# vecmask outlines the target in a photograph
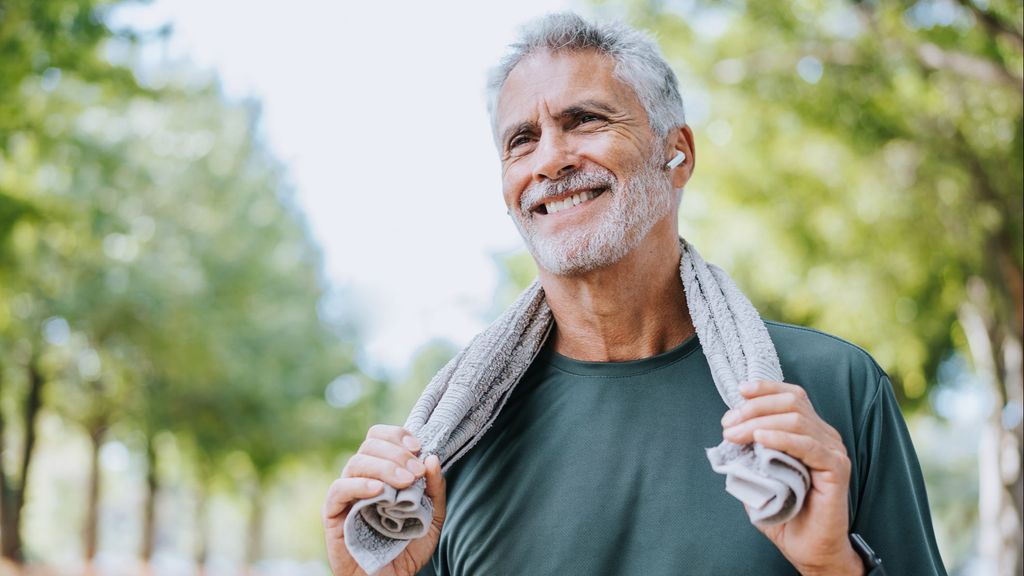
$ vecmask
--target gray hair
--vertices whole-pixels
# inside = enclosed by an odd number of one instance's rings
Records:
[[[614,74],[616,78],[633,88],[648,116],[650,126],[657,136],[662,137],[675,127],[685,124],[684,107],[675,73],[664,58],[652,36],[620,22],[592,23],[571,12],[546,15],[533,21],[524,26],[517,41],[509,45],[509,51],[489,74],[486,90],[487,106],[494,135],[497,141],[497,123],[496,112],[498,95],[513,68],[526,57],[540,51],[552,52],[596,50],[613,58],[615,62]]]

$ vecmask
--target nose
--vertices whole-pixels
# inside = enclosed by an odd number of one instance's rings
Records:
[[[534,162],[533,181],[554,180],[562,178],[578,168],[579,158],[568,139],[564,133],[547,131],[541,137],[533,154]]]

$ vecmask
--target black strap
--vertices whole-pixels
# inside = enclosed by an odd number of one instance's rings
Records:
[[[869,576],[886,576],[886,572],[882,566],[882,560],[866,542],[863,537],[856,533],[850,533],[849,538],[852,546],[855,551],[862,560]]]

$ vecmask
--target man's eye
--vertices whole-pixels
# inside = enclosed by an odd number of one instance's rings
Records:
[[[605,118],[597,114],[591,113],[583,113],[575,117],[575,125],[580,126],[586,124],[597,122],[604,122]]]
[[[517,136],[510,141],[509,145],[509,149],[513,149],[521,145],[523,145],[529,142],[529,138],[526,136]]]

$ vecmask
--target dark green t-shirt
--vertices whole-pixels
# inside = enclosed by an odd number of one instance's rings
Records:
[[[704,450],[722,441],[720,419],[727,408],[718,393],[696,336],[674,349],[644,360],[610,363],[576,361],[545,348],[516,387],[504,408],[479,443],[446,473],[448,495],[447,516],[436,552],[418,576],[589,575],[788,575],[797,573],[770,541],[751,524],[740,502],[724,490],[724,477],[712,471]],[[866,352],[842,340],[814,330],[771,322],[767,326],[778,352],[786,381],[804,386],[818,414],[841,433],[852,462],[850,494],[851,530],[860,533],[882,558],[889,575],[945,574],[935,542],[920,468],[887,376]]]

